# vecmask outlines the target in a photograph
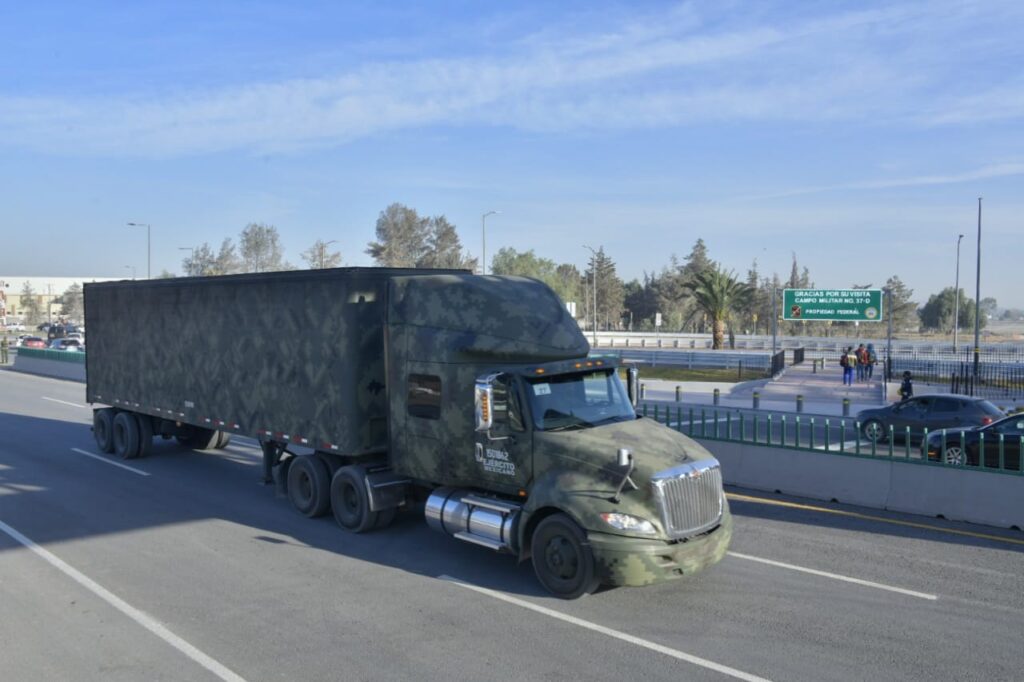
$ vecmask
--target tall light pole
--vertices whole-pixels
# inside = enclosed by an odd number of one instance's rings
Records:
[[[960,255],[960,245],[964,235],[960,234],[958,237],[956,255],[956,268],[954,298],[954,327],[953,350],[955,356],[958,345],[959,311],[959,277]]]
[[[321,241],[320,248],[320,269],[325,269],[325,251],[327,246],[337,242],[337,240],[331,240],[325,243]]]
[[[482,214],[482,262],[481,271],[483,275],[487,274],[486,243],[486,218],[491,215],[500,214],[500,211],[492,210]]]
[[[980,352],[980,344],[979,340],[980,328],[980,281],[981,259],[981,220],[982,198],[978,197],[978,204],[977,250],[976,273],[976,288],[974,332],[974,354],[973,373],[976,381],[979,372]]]
[[[186,250],[190,251],[189,270],[192,271],[195,269],[194,251],[194,247],[178,247],[178,250]],[[190,271],[188,274],[193,274]]]
[[[597,252],[591,247],[584,244],[583,247],[589,250],[593,254],[592,267],[593,311],[592,327],[593,331],[592,335],[593,341],[593,347],[597,348],[597,288],[596,284],[597,264]]]
[[[132,272],[132,280],[134,281],[136,278],[136,270],[135,266],[131,265],[125,265],[124,267],[131,270]]]
[[[147,227],[147,279],[151,279],[151,224],[145,224],[132,222],[128,222],[127,225],[130,226]]]

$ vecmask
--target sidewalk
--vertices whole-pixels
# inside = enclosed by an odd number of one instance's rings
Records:
[[[807,362],[800,365],[788,367],[777,380],[765,379],[734,384],[703,382],[679,382],[653,379],[645,381],[641,368],[641,383],[645,385],[645,402],[675,402],[675,386],[681,389],[681,402],[713,405],[713,390],[718,387],[720,394],[719,406],[731,408],[752,408],[754,391],[760,395],[760,409],[765,411],[792,412],[796,411],[796,397],[802,394],[804,401],[804,413],[841,416],[843,412],[843,399],[849,399],[851,416],[860,410],[887,404],[884,381],[878,366],[871,381],[846,386],[842,385],[842,369],[836,361],[835,367],[826,366],[814,372],[812,363]]]

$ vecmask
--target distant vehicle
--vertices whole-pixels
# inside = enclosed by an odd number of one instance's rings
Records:
[[[929,435],[927,443],[927,455],[929,460],[962,466],[979,466],[979,457],[984,440],[984,468],[1000,468],[1000,452],[1002,448],[1002,468],[1020,472],[1021,464],[1021,443],[1024,438],[1024,414],[1015,414],[985,426],[962,431],[958,430],[941,430]]]
[[[47,331],[51,325],[48,323],[40,323],[36,328],[37,331]]]
[[[46,348],[46,341],[40,337],[34,336],[30,336],[22,340],[21,347],[30,348]]]
[[[24,324],[19,322],[9,321],[6,325],[7,331],[19,332],[23,332],[27,330]]]
[[[14,347],[18,347],[22,346],[25,340],[33,337],[28,334],[19,335],[14,341],[13,344]]]
[[[76,339],[61,338],[59,339],[54,339],[50,345],[50,349],[55,350],[65,350],[76,351],[83,350],[82,344]]]
[[[73,333],[68,333],[66,338],[71,339],[77,340],[81,342],[85,339],[82,333],[76,332],[71,332]]]
[[[912,442],[919,442],[925,430],[971,428],[987,425],[1004,416],[1003,412],[987,400],[964,395],[946,394],[918,396],[889,406],[864,410],[857,415],[864,437],[873,442],[886,441],[891,427],[895,439],[905,439],[908,427]]]

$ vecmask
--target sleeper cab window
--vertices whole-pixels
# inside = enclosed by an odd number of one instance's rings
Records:
[[[428,419],[439,419],[441,411],[441,380],[439,376],[418,374],[410,374],[408,380],[407,410],[409,415],[416,417]]]

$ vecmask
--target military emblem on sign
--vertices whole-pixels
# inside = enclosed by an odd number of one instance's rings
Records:
[[[801,306],[797,305],[792,305],[791,308],[790,318],[800,318],[802,313]]]

